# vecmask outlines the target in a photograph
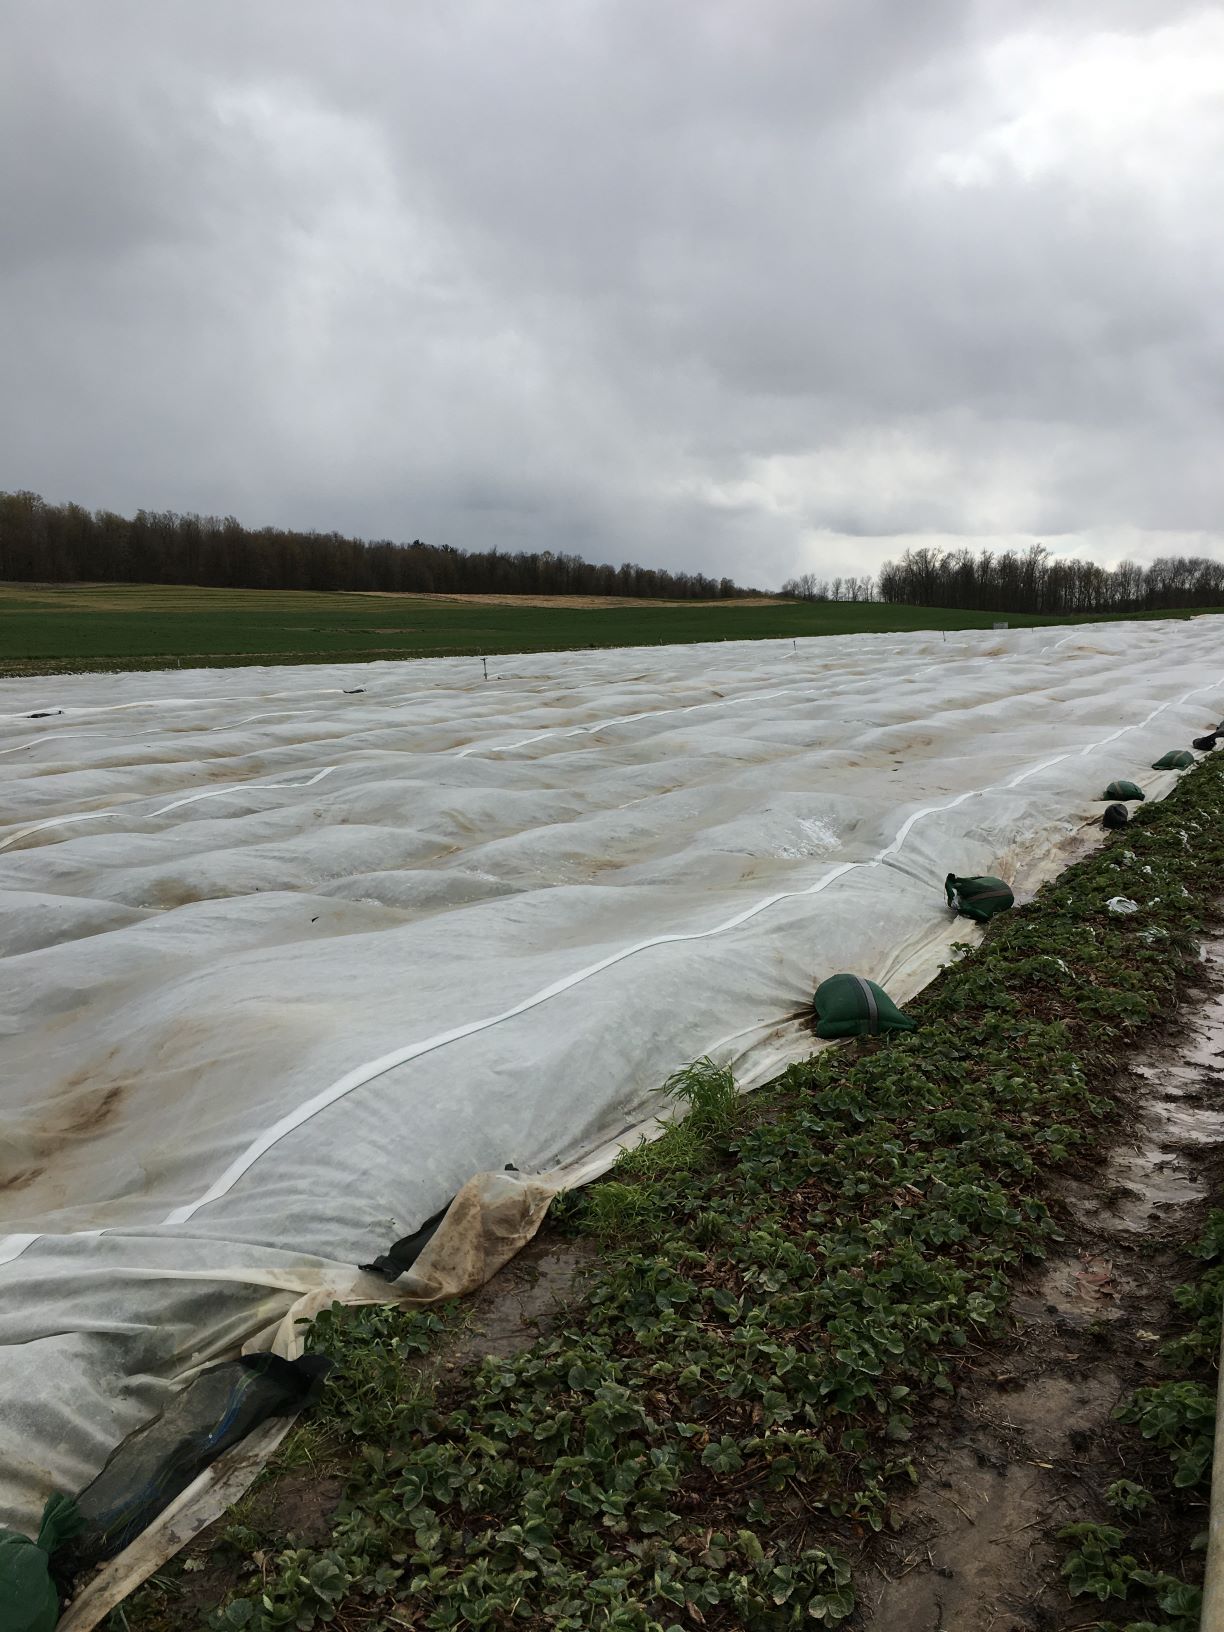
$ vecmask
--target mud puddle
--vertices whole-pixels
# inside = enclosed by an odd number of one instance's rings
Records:
[[[594,1254],[585,1243],[545,1235],[530,1243],[470,1300],[471,1309],[464,1324],[440,1355],[440,1367],[447,1371],[458,1370],[488,1356],[509,1357],[528,1348],[561,1317],[578,1292],[579,1283]]]
[[[1066,1595],[1059,1576],[1064,1550],[1056,1534],[1067,1523],[1107,1519],[1098,1494],[1114,1479],[1130,1476],[1113,1410],[1133,1389],[1161,1376],[1156,1351],[1169,1324],[1173,1288],[1187,1278],[1177,1247],[1194,1234],[1224,1169],[1224,936],[1209,943],[1204,960],[1209,990],[1179,1010],[1175,1035],[1144,1050],[1134,1066],[1135,1117],[1093,1181],[1064,1184],[1066,1241],[1013,1300],[1014,1339],[971,1355],[971,1381],[954,1400],[937,1405],[916,1461],[918,1488],[900,1508],[900,1529],[878,1547],[862,1583],[862,1626],[876,1632],[1059,1632],[1096,1626],[1113,1611]]]

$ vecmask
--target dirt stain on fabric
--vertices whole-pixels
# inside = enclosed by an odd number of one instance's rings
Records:
[[[74,1110],[70,1117],[57,1131],[60,1137],[67,1138],[89,1134],[96,1131],[115,1114],[121,1101],[126,1083],[113,1085],[90,1096]]]
[[[0,1192],[13,1193],[24,1189],[35,1182],[45,1171],[45,1166],[35,1166],[19,1170],[8,1176],[0,1174]]]
[[[41,1121],[11,1124],[2,1142],[3,1156],[0,1160],[0,1193],[15,1194],[31,1187],[55,1166],[55,1158],[76,1144],[89,1141],[118,1115],[129,1081],[112,1079],[89,1089],[91,1072],[81,1070],[66,1081],[63,1092],[55,1096],[53,1113]]]

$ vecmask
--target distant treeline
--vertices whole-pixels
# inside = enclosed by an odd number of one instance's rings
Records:
[[[1224,562],[1201,557],[1162,557],[1146,567],[1127,561],[1110,570],[1082,560],[1052,558],[1045,547],[1037,543],[1025,551],[946,551],[928,546],[908,550],[899,562],[887,561],[874,581],[870,577],[819,579],[811,572],[785,582],[781,593],[812,601],[881,601],[889,603],[1000,613],[1069,614],[1147,611],[1224,605]]]
[[[875,582],[870,576],[852,577],[836,577],[831,580],[818,579],[814,573],[809,572],[785,581],[782,587],[782,595],[815,602],[841,601],[860,602],[869,602],[878,599]]]
[[[0,493],[0,580],[31,582],[86,581],[189,584],[218,587],[329,591],[368,590],[465,594],[590,595],[707,600],[760,594],[724,578],[626,565],[596,565],[568,553],[469,551],[421,542],[366,541],[338,534],[244,527],[236,519],[140,510],[130,518],[73,504],[55,505],[25,491]],[[810,601],[873,601],[998,613],[1075,614],[1145,611],[1224,605],[1224,562],[1198,557],[1162,557],[1146,567],[1127,561],[1110,570],[1082,560],[1054,558],[1039,543],[1022,552],[918,547],[885,564],[878,575],[820,580],[811,572],[785,582],[781,593]]]
[[[35,582],[93,581],[188,584],[231,588],[519,594],[582,594],[674,599],[718,599],[760,593],[739,588],[729,579],[640,567],[636,564],[596,565],[564,552],[470,552],[444,545],[361,540],[337,534],[243,527],[236,519],[140,510],[131,518],[74,504],[55,505],[25,491],[0,493],[0,580]]]
[[[877,580],[877,598],[888,603],[1006,613],[1067,614],[1149,611],[1224,605],[1224,562],[1201,557],[1164,557],[1146,567],[1126,560],[1110,570],[1082,560],[1052,558],[1044,546],[1034,545],[1024,552],[946,551],[929,547],[908,550],[899,562],[886,562]]]

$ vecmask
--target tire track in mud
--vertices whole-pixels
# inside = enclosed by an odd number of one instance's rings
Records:
[[[918,1489],[900,1505],[900,1529],[876,1545],[863,1625],[871,1632],[1042,1632],[1099,1624],[1084,1603],[1072,1603],[1062,1586],[1060,1528],[1076,1521],[1116,1522],[1099,1494],[1115,1479],[1138,1471],[1121,1459],[1129,1430],[1119,1430],[1112,1412],[1132,1390],[1164,1374],[1157,1357],[1160,1336],[1178,1323],[1172,1291],[1188,1274],[1178,1248],[1197,1234],[1203,1209],[1224,1176],[1224,937],[1217,936],[1206,949],[1212,992],[1180,1008],[1178,1037],[1149,1044],[1133,1063],[1136,1120],[1119,1134],[1099,1177],[1063,1181],[1059,1191],[1072,1217],[1066,1241],[1013,1297],[1015,1337],[981,1349],[957,1398],[934,1406],[914,1457],[920,1468]],[[1114,1618],[1133,1619],[1121,1605]]]

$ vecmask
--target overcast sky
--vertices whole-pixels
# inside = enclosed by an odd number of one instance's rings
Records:
[[[1178,551],[1224,555],[1224,6],[1154,0],[492,0],[5,0],[0,12],[0,486],[129,511],[144,505],[471,547],[545,548],[714,572],[766,587],[797,571],[868,572],[910,542],[1044,542],[1103,561]]]

